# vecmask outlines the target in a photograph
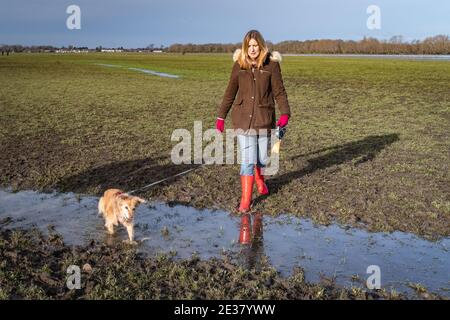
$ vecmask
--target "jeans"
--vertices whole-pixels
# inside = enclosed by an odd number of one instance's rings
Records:
[[[267,164],[268,158],[268,149],[269,145],[270,135],[237,135],[240,151],[240,156],[241,164],[240,175],[250,176],[254,175],[254,166],[256,163],[259,167],[263,167]]]

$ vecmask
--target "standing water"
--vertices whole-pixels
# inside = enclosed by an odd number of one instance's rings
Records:
[[[135,234],[139,249],[147,254],[168,253],[176,254],[176,258],[189,258],[195,253],[204,259],[221,256],[223,251],[231,252],[243,266],[257,266],[259,260],[265,256],[282,275],[288,276],[296,266],[304,268],[306,281],[317,282],[323,276],[335,279],[337,284],[348,286],[363,284],[368,277],[367,268],[372,265],[379,266],[381,273],[381,284],[383,288],[406,292],[410,291],[409,284],[420,284],[429,290],[444,296],[449,296],[450,278],[450,237],[435,242],[427,241],[411,234],[399,232],[390,233],[369,233],[362,230],[337,226],[315,226],[310,220],[287,216],[271,217],[259,213],[253,216],[239,217],[220,210],[202,210],[180,205],[172,206],[162,203],[138,206],[135,221]],[[37,227],[45,232],[50,225],[62,236],[67,245],[84,245],[91,239],[108,242],[118,242],[128,238],[124,227],[119,227],[115,235],[111,236],[106,234],[102,218],[97,212],[98,197],[81,197],[74,194],[46,194],[30,191],[14,193],[0,189],[0,221],[8,221],[6,228],[24,228]],[[356,284],[355,279],[361,279]]]
[[[162,77],[171,78],[179,78],[181,77],[177,75],[160,72],[155,71],[148,69],[143,68],[125,67],[126,69],[130,70],[144,73],[158,76]],[[118,68],[123,68],[123,66],[119,65],[111,64],[97,63],[96,65],[107,67]]]

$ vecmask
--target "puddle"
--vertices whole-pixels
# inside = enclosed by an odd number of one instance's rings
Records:
[[[105,67],[124,68],[125,68],[129,70],[141,72],[148,74],[154,75],[162,77],[173,78],[180,78],[180,76],[171,74],[154,71],[149,69],[139,68],[128,67],[124,67],[120,65],[109,64],[97,63],[96,65],[104,66]]]
[[[141,72],[145,73],[159,76],[163,77],[174,78],[179,78],[179,76],[177,75],[170,74],[158,72],[152,70],[139,68],[128,68],[128,70],[138,71]]]
[[[98,65],[108,67],[112,67],[119,68],[122,66],[111,64],[107,64],[97,63],[99,64],[95,64]]]
[[[290,275],[294,266],[301,266],[305,271],[306,280],[310,282],[318,282],[322,274],[327,277],[335,277],[338,284],[349,286],[364,286],[369,275],[365,273],[369,265],[378,265],[381,270],[381,286],[387,289],[393,288],[398,292],[412,292],[407,283],[419,283],[431,291],[444,296],[450,296],[450,237],[435,242],[427,241],[414,235],[400,232],[389,233],[369,233],[358,229],[344,228],[336,225],[326,226],[315,226],[310,220],[287,216],[269,217],[261,214],[239,217],[220,210],[200,210],[180,205],[172,206],[162,203],[153,203],[140,206],[136,211],[135,226],[136,241],[143,240],[138,249],[148,254],[176,252],[176,258],[189,258],[195,253],[204,259],[221,256],[224,250],[232,252],[238,262],[245,266],[256,266],[263,255],[267,256],[271,264],[283,275]],[[44,194],[32,191],[24,191],[16,193],[0,190],[0,222],[7,217],[12,217],[12,222],[5,224],[7,228],[36,226],[45,232],[51,224],[58,233],[62,234],[67,245],[87,244],[90,239],[95,239],[109,243],[126,239],[127,235],[124,228],[120,227],[114,236],[108,236],[105,231],[102,218],[97,213],[98,197],[80,197],[74,194]],[[249,244],[239,243],[248,240]],[[361,280],[355,281],[356,275]]]

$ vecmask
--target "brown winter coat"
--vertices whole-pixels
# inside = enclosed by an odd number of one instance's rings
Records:
[[[275,127],[275,99],[281,114],[286,114],[290,116],[290,109],[282,78],[280,66],[281,57],[278,52],[269,53],[262,67],[248,70],[242,69],[236,60],[240,52],[239,48],[234,55],[234,63],[230,79],[224,95],[223,100],[219,108],[218,117],[225,119],[232,106],[232,120],[233,128],[245,130],[252,129],[271,129]]]

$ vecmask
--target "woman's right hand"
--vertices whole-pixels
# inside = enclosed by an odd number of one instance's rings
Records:
[[[218,131],[222,133],[224,130],[224,119],[220,118],[217,118],[216,123],[216,128]]]

